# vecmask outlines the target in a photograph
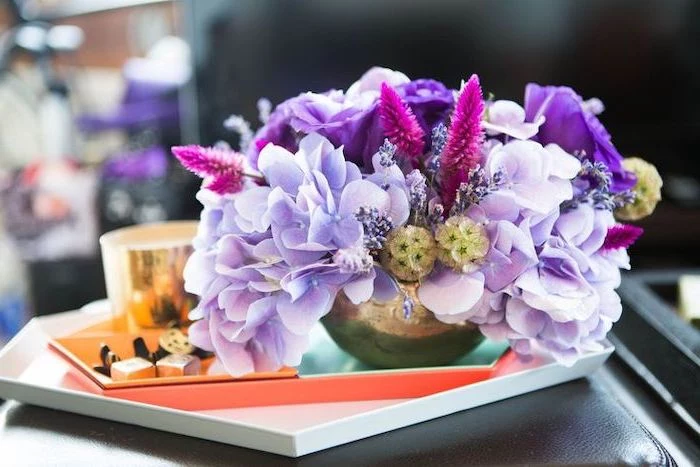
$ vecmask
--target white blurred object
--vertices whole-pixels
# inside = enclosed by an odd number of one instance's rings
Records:
[[[159,40],[149,51],[146,58],[130,58],[125,64],[123,69],[125,77],[131,80],[157,83],[161,82],[182,85],[188,81],[191,75],[190,54],[190,47],[183,39],[172,36],[168,36]]]
[[[57,161],[74,153],[73,124],[73,118],[68,97],[60,93],[52,92],[44,96],[39,111],[40,126],[42,131],[43,136],[42,140],[43,146],[43,159],[50,161]]]
[[[44,194],[52,196],[64,202],[70,211],[71,220],[48,229],[32,246],[34,259],[52,260],[67,257],[93,256],[97,250],[98,227],[95,212],[95,202],[98,182],[97,175],[91,170],[69,170],[64,163],[48,164],[42,168],[37,180],[37,190]]]
[[[49,48],[55,52],[71,52],[75,51],[83,44],[84,36],[82,29],[76,26],[68,25],[59,25],[51,27],[47,33],[46,42]]]
[[[9,169],[16,169],[24,166],[40,157],[42,152],[42,128],[37,124],[39,117],[40,99],[42,86],[38,72],[34,69],[21,69],[14,73],[5,73],[0,80],[0,115],[8,116],[0,121],[0,168]]]

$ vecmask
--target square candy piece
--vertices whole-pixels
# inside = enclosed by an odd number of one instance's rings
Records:
[[[198,375],[200,371],[200,360],[197,356],[171,354],[157,361],[156,365],[158,377],[173,377]]]
[[[120,381],[150,378],[156,377],[156,368],[152,363],[140,357],[136,357],[116,362],[111,365],[110,370],[110,374],[113,381]]]

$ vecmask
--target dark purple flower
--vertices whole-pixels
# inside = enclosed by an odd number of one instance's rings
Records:
[[[447,88],[444,84],[438,81],[430,79],[418,79],[404,84],[400,85],[395,88],[398,94],[409,106],[415,115],[423,129],[426,135],[430,135],[433,127],[440,123],[445,121],[454,104],[454,94],[452,90]]]
[[[604,163],[612,174],[612,182],[611,187],[613,191],[621,191],[631,188],[635,182],[635,177],[622,167],[622,157],[612,143],[610,135],[595,115],[589,111],[582,98],[575,91],[568,87],[542,86],[532,83],[526,86],[524,103],[527,121],[537,121],[542,115],[546,118],[535,139],[542,144],[556,143],[569,153],[582,153],[586,159]]]
[[[454,103],[453,92],[437,81],[422,79],[409,82],[407,77],[401,73],[375,66],[366,73],[344,93],[340,91],[331,91],[324,93],[305,93],[282,102],[272,113],[268,121],[255,135],[247,153],[251,162],[255,167],[259,151],[268,143],[279,145],[293,152],[297,151],[300,134],[316,132],[330,140],[336,147],[343,145],[346,159],[368,170],[372,168],[371,159],[383,142],[384,134],[377,109],[379,94],[382,83],[392,86],[414,113],[425,134],[425,148],[430,143],[429,138],[432,127],[445,120]]]

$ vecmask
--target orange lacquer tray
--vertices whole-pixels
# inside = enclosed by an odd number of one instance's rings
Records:
[[[127,357],[133,356],[133,339],[137,336],[143,337],[150,350],[155,350],[162,330],[143,330],[133,333],[116,330],[113,322],[109,320],[68,336],[51,340],[49,347],[72,364],[71,375],[96,393],[105,396],[185,410],[206,410],[259,406],[366,400],[399,399],[420,397],[489,379],[499,367],[514,358],[509,352],[487,364],[418,369],[359,371],[324,373],[317,370],[305,374],[303,362],[301,373],[294,368],[285,368],[275,373],[255,373],[239,378],[224,374],[206,374],[214,359],[203,360],[202,374],[198,376],[155,378],[117,382],[91,369],[99,363],[99,345],[105,343],[120,356]],[[324,355],[335,352],[339,355],[343,352],[331,343],[331,349],[323,348]],[[347,361],[342,367],[348,368]],[[349,360],[353,358],[343,354]]]

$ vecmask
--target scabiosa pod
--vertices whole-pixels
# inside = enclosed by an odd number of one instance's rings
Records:
[[[616,224],[608,229],[604,242],[601,248],[604,251],[629,248],[643,233],[643,228],[637,226],[626,224]]]
[[[220,195],[236,193],[242,190],[245,176],[253,176],[245,173],[246,160],[244,155],[222,146],[210,147],[204,147],[195,145],[173,147],[172,152],[185,168],[205,180],[204,187]]]
[[[383,129],[389,141],[397,146],[400,153],[410,158],[414,158],[423,152],[425,134],[412,110],[401,98],[396,91],[384,82],[381,87],[379,106],[379,113]]]
[[[481,152],[481,146],[484,140],[484,130],[482,126],[482,120],[484,112],[484,103],[481,86],[477,75],[472,75],[463,87],[456,104],[451,120],[446,142],[441,154],[442,194],[445,204],[450,207],[454,201],[460,183],[467,181],[469,170],[473,168],[479,163]]]
[[[632,190],[634,197],[631,203],[624,206],[616,206],[617,210],[615,212],[616,217],[623,220],[638,220],[647,216],[653,212],[661,198],[661,190],[663,183],[662,179],[655,166],[640,158],[634,157],[623,159],[622,164],[625,170],[629,171],[634,174],[636,178],[636,182]]]
[[[479,268],[489,249],[490,243],[484,226],[465,216],[452,216],[442,225],[437,228],[435,238],[438,248],[438,257],[442,263],[462,273],[473,272]]]
[[[429,274],[433,269],[436,258],[436,246],[432,234],[428,229],[411,225],[406,225],[391,231],[388,237],[384,248],[381,252],[381,264],[399,279],[406,281],[416,281]]]

